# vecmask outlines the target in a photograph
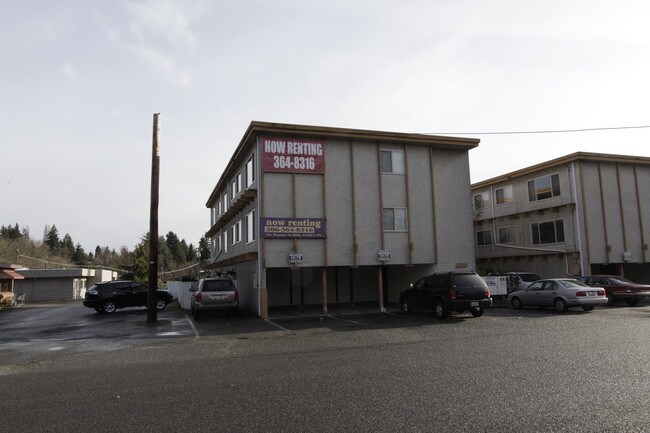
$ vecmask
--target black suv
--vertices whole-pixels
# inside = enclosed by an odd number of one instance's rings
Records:
[[[116,309],[126,307],[132,307],[147,306],[148,289],[147,285],[139,282],[129,281],[110,281],[98,283],[92,286],[86,291],[85,298],[83,305],[102,313],[113,313]],[[156,306],[157,310],[164,310],[168,304],[172,302],[174,298],[169,292],[158,289],[156,299]]]
[[[453,311],[461,313],[468,309],[475,318],[483,315],[484,308],[493,305],[489,290],[484,280],[474,272],[445,272],[423,277],[414,284],[410,283],[410,288],[401,293],[399,299],[402,312],[409,315],[416,310],[425,311],[432,310],[437,318],[444,319]]]

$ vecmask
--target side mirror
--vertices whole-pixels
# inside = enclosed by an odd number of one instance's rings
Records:
[[[194,286],[190,288],[189,291],[191,292],[195,292],[197,291],[197,287]]]

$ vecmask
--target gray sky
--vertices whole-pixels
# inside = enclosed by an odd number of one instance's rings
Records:
[[[650,2],[643,0],[622,1],[418,0],[206,0],[202,1],[148,0],[3,0],[0,4],[0,44],[2,55],[0,122],[1,159],[0,172],[0,224],[28,226],[33,238],[40,239],[45,225],[54,225],[91,253],[97,245],[132,249],[148,229],[153,113],[161,112],[160,234],[173,231],[194,245],[209,228],[208,196],[251,120],[418,133],[460,133],[483,140],[470,154],[472,183],[576,151],[650,156],[650,128],[558,134],[473,135],[478,132],[552,130],[650,125]]]

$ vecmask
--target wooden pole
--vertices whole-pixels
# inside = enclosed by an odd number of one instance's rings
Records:
[[[148,295],[147,300],[147,323],[153,323],[157,322],[157,313],[156,304],[158,273],[158,254],[159,250],[158,239],[158,215],[159,193],[159,176],[160,154],[160,146],[159,142],[160,136],[160,124],[159,113],[155,113],[153,119],[153,135],[152,158],[151,193],[149,243]]]

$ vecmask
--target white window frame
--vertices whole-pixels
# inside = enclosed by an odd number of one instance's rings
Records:
[[[385,232],[404,232],[408,231],[408,213],[406,207],[383,207],[383,228]],[[392,219],[393,223],[392,228],[387,227],[387,223],[386,212],[391,210],[393,214]],[[400,224],[398,227],[398,221],[403,222],[403,226]],[[398,212],[402,214],[398,220]]]
[[[494,199],[497,206],[510,204],[514,203],[513,187],[512,185],[508,185],[503,187],[497,188],[495,190],[495,195]],[[503,190],[503,201],[500,203],[498,199],[498,192]]]
[[[382,174],[398,174],[402,175],[405,174],[405,156],[403,150],[391,149],[380,149],[380,170]],[[384,167],[384,160],[383,158],[385,154],[390,154],[390,162],[391,168]],[[399,157],[395,158],[397,154]]]
[[[484,191],[480,193],[478,193],[473,195],[473,199],[472,202],[474,211],[477,211],[489,208],[490,203],[489,200],[490,200],[489,191]],[[480,202],[477,199],[478,198],[480,198]],[[478,204],[480,203],[480,206]]]
[[[224,236],[223,243],[223,250],[226,254],[227,253],[229,249],[228,238],[228,231],[230,230],[224,230],[223,235]]]
[[[564,219],[558,218],[559,219],[548,220],[544,221],[536,222],[530,224],[531,242],[532,245],[540,245],[561,244],[566,243],[566,237]],[[539,226],[543,224],[553,224],[554,236],[554,242],[542,242],[541,236],[541,232]],[[562,226],[562,240],[558,240],[558,222],[561,222]],[[536,243],[535,240],[534,227],[537,226],[537,237],[539,242]]]
[[[254,159],[255,155],[253,154],[249,159],[246,164],[245,170],[246,174],[246,188],[249,188],[255,181],[255,163]]]
[[[480,230],[476,231],[476,245],[479,247],[489,246],[493,245],[492,232],[491,230]],[[479,242],[479,233],[482,233],[483,235],[484,242],[482,243]],[[485,242],[485,233],[487,233],[489,238],[488,242]]]
[[[533,202],[547,200],[561,196],[562,192],[559,173],[555,173],[535,178],[530,180],[526,182],[529,202]],[[548,178],[551,186],[550,191],[551,196],[547,197],[539,198],[540,193],[539,190],[541,190],[537,187],[538,181],[540,181]],[[557,193],[556,195],[553,186],[553,179],[555,176],[557,179]],[[535,197],[531,198],[531,183],[532,181],[535,193]]]
[[[255,209],[246,215],[246,244],[252,243],[256,240],[255,225]]]
[[[517,236],[516,230],[516,226],[505,226],[497,228],[497,238],[499,244],[513,244],[517,242],[516,240]],[[502,231],[505,231],[506,242],[502,242]],[[512,234],[512,239],[510,239],[510,234]]]
[[[222,198],[223,202],[223,212],[226,213],[228,209],[228,193],[227,191],[223,194]]]
[[[242,221],[240,218],[233,226],[233,244],[241,243],[242,239]]]

